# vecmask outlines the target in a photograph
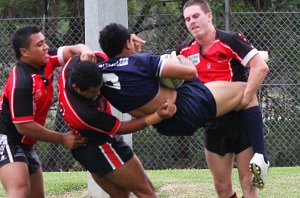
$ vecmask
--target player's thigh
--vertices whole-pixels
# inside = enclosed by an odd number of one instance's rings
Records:
[[[228,153],[223,156],[220,155],[205,149],[205,154],[207,163],[209,168],[213,175],[215,181],[226,183],[231,183],[231,178],[233,165],[234,161],[234,157],[232,153]]]
[[[135,154],[133,157],[122,166],[119,168],[104,176],[106,178],[120,186],[121,186],[133,192],[141,193],[149,193],[153,191],[153,186],[145,172],[143,167],[140,161]]]
[[[35,172],[30,174],[31,191],[30,193],[31,197],[44,197],[44,191],[43,178],[42,169],[40,166]]]
[[[26,163],[24,162],[12,162],[14,163],[9,163],[2,166],[1,165],[0,172],[0,179],[2,183],[3,186],[8,194],[12,196],[17,195],[26,195],[26,193],[29,193],[30,185],[30,180],[29,176],[28,167]]]
[[[246,84],[247,83],[241,82],[236,82],[220,81],[216,81],[214,82],[210,82],[205,84],[211,92],[214,97],[216,103],[217,109],[217,117],[225,114],[237,108],[241,101]]]

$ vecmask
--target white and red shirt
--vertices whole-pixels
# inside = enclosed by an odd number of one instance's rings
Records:
[[[200,80],[204,83],[220,80],[229,81],[247,81],[247,71],[246,66],[253,56],[257,54],[258,52],[248,41],[241,33],[229,32],[217,30],[215,39],[213,43],[207,50],[204,54],[202,51],[202,46],[194,39],[190,39],[185,41],[177,50],[177,54],[181,54],[190,59],[196,66],[198,72],[198,76]]]
[[[19,143],[30,145],[37,143],[35,139],[21,135],[17,130],[14,123],[20,123],[34,121],[42,125],[44,125],[50,107],[52,103],[53,93],[53,73],[55,68],[63,64],[62,48],[57,49],[50,49],[49,52],[50,57],[47,64],[39,69],[37,69],[26,63],[19,61],[16,64],[13,68],[4,87],[3,94],[0,100],[1,107],[0,108],[0,134],[6,134],[10,140]]]

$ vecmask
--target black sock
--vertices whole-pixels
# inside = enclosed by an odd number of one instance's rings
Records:
[[[248,109],[242,110],[240,111],[241,119],[249,138],[252,148],[253,146],[254,153],[258,153],[263,154],[264,158],[264,159],[267,163],[268,159],[267,152],[266,152],[264,140],[264,131],[263,127],[264,127],[262,118],[262,114],[261,110],[259,106],[255,106]]]

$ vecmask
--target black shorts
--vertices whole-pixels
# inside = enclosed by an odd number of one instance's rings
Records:
[[[41,165],[41,163],[36,152],[36,148],[35,145],[22,145],[16,144],[8,140],[7,136],[3,134],[0,134],[0,166],[2,166],[6,164],[11,163],[18,161],[25,162],[28,166],[29,172],[30,174],[36,172]]]
[[[81,147],[76,148],[71,151],[74,158],[88,171],[102,177],[108,173],[120,167],[132,158],[134,154],[131,148],[120,138],[105,138],[109,140],[104,143],[97,143],[96,141],[92,142],[88,142],[87,146]]]
[[[217,118],[210,122],[206,123],[205,128],[205,148],[210,151],[218,154],[223,156],[227,153],[233,153],[237,154],[251,146],[248,136],[242,124],[240,119],[239,112],[232,112],[221,117]]]
[[[159,123],[153,126],[156,128],[158,132],[164,135],[171,136],[191,136],[209,120],[215,118],[216,114],[216,105],[215,100],[212,94],[206,86],[196,78],[190,81],[185,81],[184,84],[177,89],[177,97],[175,103],[177,107],[177,111],[173,117],[166,119]]]

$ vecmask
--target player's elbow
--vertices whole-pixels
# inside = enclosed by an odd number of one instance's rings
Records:
[[[269,66],[267,64],[263,64],[263,65],[260,69],[261,73],[263,73],[267,75],[269,71]]]
[[[190,80],[196,77],[197,77],[197,72],[196,68],[189,68],[189,70],[186,74],[186,78],[184,79],[189,80]]]

